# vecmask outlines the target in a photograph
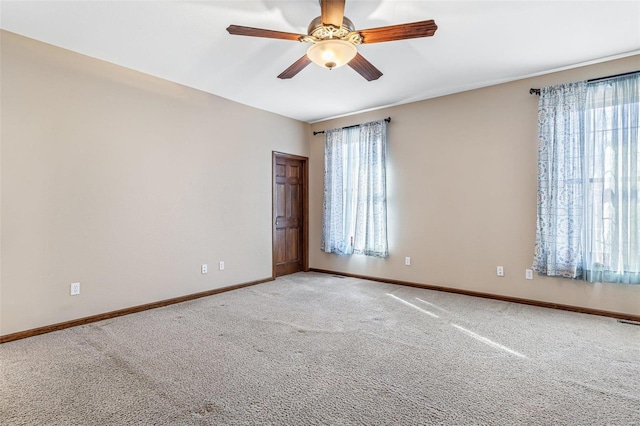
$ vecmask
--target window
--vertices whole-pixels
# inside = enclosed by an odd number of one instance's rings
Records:
[[[325,155],[322,251],[343,255],[358,254],[380,257],[388,257],[386,206],[386,120],[381,120],[348,128],[328,130],[325,134]]]
[[[636,77],[599,82],[588,85],[585,112],[585,192],[584,261],[585,277],[590,281],[640,283],[640,202],[638,195],[640,180],[640,146],[638,142],[638,123],[640,115],[640,79]]]
[[[638,196],[640,185],[640,147],[639,140],[640,102],[640,73],[590,83],[582,82],[545,88],[541,90],[539,110],[539,130],[540,134],[538,188],[538,213],[535,254],[533,268],[546,275],[582,278],[592,282],[640,283],[640,200]]]

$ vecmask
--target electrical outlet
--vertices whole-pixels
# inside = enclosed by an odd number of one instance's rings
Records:
[[[499,275],[500,277],[504,276],[504,270],[503,266],[497,266],[496,272],[498,277]]]
[[[409,257],[405,257],[405,264],[406,266],[410,266],[411,264],[411,258]]]
[[[207,264],[202,264],[201,267],[201,272],[202,274],[206,274],[208,272],[208,268]]]
[[[71,283],[70,290],[70,295],[79,295],[80,293],[80,283]]]
[[[533,270],[531,269],[525,269],[525,278],[528,280],[533,280]]]
[[[225,269],[225,265],[224,261],[220,261],[219,264],[219,270],[222,271]]]

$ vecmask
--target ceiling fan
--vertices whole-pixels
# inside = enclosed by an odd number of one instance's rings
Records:
[[[277,77],[281,79],[288,79],[293,77],[312,62],[324,68],[331,69],[347,64],[368,81],[377,80],[383,74],[357,51],[357,45],[433,36],[438,27],[434,20],[421,21],[417,22],[362,30],[356,30],[351,20],[344,16],[345,0],[320,0],[321,15],[310,22],[306,35],[235,25],[231,25],[226,29],[230,34],[298,41],[312,44],[305,55],[295,62]]]

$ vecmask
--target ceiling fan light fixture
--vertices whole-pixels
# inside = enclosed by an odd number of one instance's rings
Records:
[[[357,47],[348,41],[337,39],[330,39],[321,41],[310,46],[307,52],[307,57],[316,64],[324,68],[333,69],[344,65],[351,61],[357,54]]]

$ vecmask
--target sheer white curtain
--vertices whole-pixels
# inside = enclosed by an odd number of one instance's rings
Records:
[[[538,209],[535,251],[533,269],[545,275],[585,279],[592,282],[611,282],[640,284],[640,147],[639,140],[640,102],[640,73],[591,83],[581,82],[542,88],[539,106]]]
[[[352,247],[349,236],[352,235],[346,227],[348,223],[344,216],[346,199],[345,192],[343,165],[345,159],[343,153],[343,129],[333,129],[325,132],[324,184],[322,250],[339,254],[352,254]]]
[[[640,74],[589,84],[586,103],[585,130],[585,214],[584,239],[586,280],[594,282],[640,283],[640,149],[639,140],[640,100]]]
[[[349,128],[328,130],[325,134],[325,158],[322,251],[344,255],[359,254],[380,257],[388,257],[386,209],[386,152],[387,128],[384,119]]]
[[[545,275],[575,278],[582,276],[582,266],[581,235],[583,216],[583,120],[587,86],[586,81],[542,88],[541,91],[538,112],[539,141],[538,164],[538,206],[535,251],[532,269]]]

